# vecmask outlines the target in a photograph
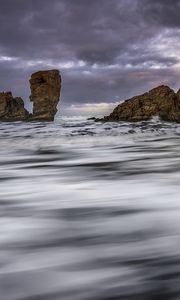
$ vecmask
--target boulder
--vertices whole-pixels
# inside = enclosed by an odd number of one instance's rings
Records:
[[[106,116],[102,119],[98,119],[95,121],[105,121],[103,122],[112,121],[121,121],[136,122],[141,121],[148,120],[154,116],[159,116],[162,120],[174,122],[180,122],[180,90],[176,93],[171,89],[168,86],[162,85],[155,88],[139,96],[134,97],[125,101],[117,106],[109,116]]]
[[[28,111],[24,108],[24,104],[23,100],[19,97],[13,98],[12,93],[10,92],[1,92],[0,95],[0,120],[3,121],[24,121],[28,119],[29,115]]]
[[[30,83],[31,93],[30,99],[33,103],[33,115],[31,116],[31,120],[42,121],[53,121],[56,113],[57,111],[57,107],[59,100],[60,96],[61,82],[61,78],[60,74],[58,70],[49,70],[47,71],[39,71],[31,75]]]

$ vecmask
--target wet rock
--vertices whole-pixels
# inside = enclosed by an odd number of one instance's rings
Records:
[[[61,77],[58,70],[50,70],[46,71],[39,71],[31,75],[30,83],[31,93],[30,99],[33,103],[33,114],[31,118],[31,120],[43,121],[53,121],[55,115],[57,111],[57,107],[59,100],[60,96],[61,82]]]
[[[24,104],[23,100],[19,97],[13,98],[12,93],[10,92],[1,92],[0,95],[0,120],[3,121],[24,121],[28,119],[29,115],[28,111],[24,108]]]
[[[93,121],[97,119],[94,117],[90,117],[86,119],[88,120],[92,120]]]
[[[142,95],[134,97],[125,101],[117,106],[109,116],[106,116],[100,120],[105,122],[110,121],[124,121],[133,122],[144,121],[148,120],[154,116],[159,116],[162,120],[176,122],[180,122],[180,90],[176,93],[171,89],[167,86],[162,85],[162,86],[157,87]],[[98,118],[97,121],[100,121]]]

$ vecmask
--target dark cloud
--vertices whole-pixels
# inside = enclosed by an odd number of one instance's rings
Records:
[[[160,83],[167,83],[178,89],[179,55],[179,31],[180,23],[179,19],[180,1],[176,0],[171,1],[166,0],[57,0],[1,0],[0,15],[0,90],[11,89],[15,94],[24,97],[27,101],[29,94],[28,79],[31,73],[38,69],[59,68],[63,76],[62,105],[65,107],[73,103],[79,103],[109,101],[123,99]]]
[[[174,1],[166,0],[141,0],[143,1],[139,1],[138,6],[140,12],[143,16],[148,21],[152,24],[161,25],[167,27],[177,28],[180,27],[180,20],[179,16],[180,10],[180,1],[178,0],[172,0]]]

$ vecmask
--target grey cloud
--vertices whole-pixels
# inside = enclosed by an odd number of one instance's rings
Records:
[[[180,20],[179,16],[180,10],[180,1],[178,0],[172,0],[174,1],[166,0],[143,0],[141,1],[139,0],[138,5],[138,7],[139,11],[146,20],[152,24],[161,25],[167,27],[179,28],[180,26]]]
[[[10,89],[28,101],[29,92],[28,81],[31,72],[41,69],[53,67],[60,68],[63,76],[62,102],[64,106],[74,103],[109,101],[116,99],[124,99],[145,89],[164,82],[171,84],[176,88],[178,84],[178,70],[177,66],[179,61],[178,50],[179,34],[178,36],[179,20],[178,16],[180,1],[176,0],[172,2],[168,0],[109,0],[27,0],[1,0],[0,19],[0,56],[15,57],[12,61],[0,61],[0,89]],[[84,61],[83,65],[77,62]],[[162,47],[157,47],[158,42]],[[170,49],[174,44],[174,50]],[[163,39],[166,41],[165,46]]]

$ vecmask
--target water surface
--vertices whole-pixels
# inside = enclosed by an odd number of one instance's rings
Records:
[[[128,123],[95,123],[84,118],[61,118],[56,119],[55,123],[0,123],[0,300],[75,300],[164,299],[180,299],[180,154],[180,125],[160,122],[157,118],[151,121],[134,124]]]

